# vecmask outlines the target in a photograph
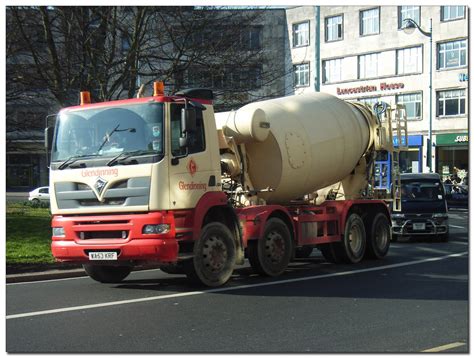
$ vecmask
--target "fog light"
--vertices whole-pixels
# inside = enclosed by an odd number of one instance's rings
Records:
[[[143,228],[142,233],[145,234],[161,234],[168,233],[170,229],[170,225],[168,224],[159,224],[155,225],[145,225]]]
[[[63,227],[53,227],[52,230],[52,236],[59,237],[63,237],[65,236],[65,232]]]

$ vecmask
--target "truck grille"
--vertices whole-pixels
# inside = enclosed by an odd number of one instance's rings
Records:
[[[78,232],[79,237],[81,240],[100,239],[125,239],[128,237],[129,231],[127,230],[117,230],[113,231],[84,231]]]

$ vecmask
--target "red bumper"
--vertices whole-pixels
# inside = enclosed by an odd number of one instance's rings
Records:
[[[72,216],[54,216],[52,222],[52,228],[63,227],[65,236],[52,236],[52,254],[58,261],[81,262],[89,261],[88,253],[92,251],[117,251],[119,261],[143,261],[176,262],[178,253],[178,244],[175,238],[175,225],[172,213],[166,212],[154,212],[143,214]],[[170,228],[168,232],[161,234],[142,234],[143,227],[148,224],[168,224]]]

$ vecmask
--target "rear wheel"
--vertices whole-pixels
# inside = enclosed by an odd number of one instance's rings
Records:
[[[86,273],[94,280],[103,283],[119,283],[129,275],[132,270],[132,266],[113,266],[103,265],[83,264],[83,267]]]
[[[277,276],[283,273],[287,267],[291,257],[292,245],[289,229],[283,221],[277,218],[271,218],[266,223],[263,237],[250,242],[247,249],[249,261],[253,269],[259,274],[269,276]]]
[[[231,277],[234,267],[236,256],[236,249],[234,239],[230,231],[224,224],[217,222],[206,224],[202,229],[201,235],[194,247],[194,258],[185,265],[186,275],[192,280],[210,287],[215,287],[225,284]]]
[[[382,213],[378,213],[373,219],[370,231],[370,235],[367,239],[367,243],[366,256],[370,258],[379,259],[384,257],[387,253],[389,249],[391,238],[391,230],[390,223],[386,215]]]
[[[362,220],[358,214],[354,213],[348,217],[346,222],[344,234],[342,242],[342,252],[341,252],[343,260],[348,263],[356,263],[360,262],[363,258],[365,253],[366,247],[366,234],[364,224]]]

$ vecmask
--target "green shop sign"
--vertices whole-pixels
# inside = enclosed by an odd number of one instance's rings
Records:
[[[452,134],[442,134],[436,135],[436,145],[439,146],[444,146],[463,145],[467,145],[468,143],[468,133],[456,133]]]

